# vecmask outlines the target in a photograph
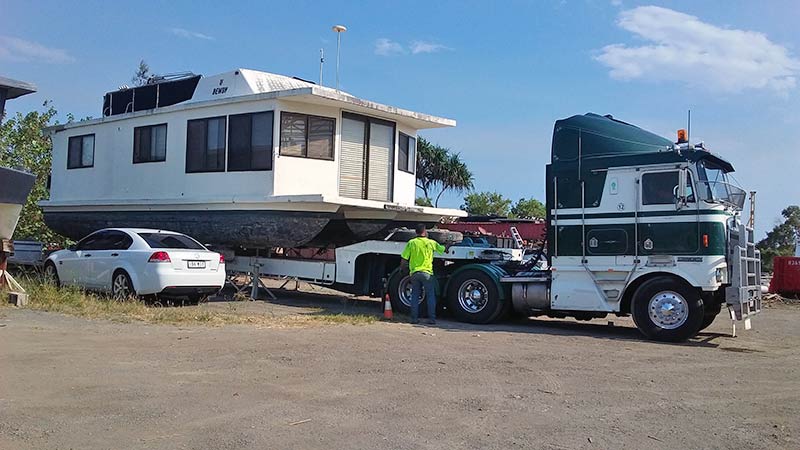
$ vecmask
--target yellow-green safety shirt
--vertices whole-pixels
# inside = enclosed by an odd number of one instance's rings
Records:
[[[425,237],[417,237],[409,240],[401,256],[402,258],[408,260],[410,273],[423,272],[433,275],[433,257],[434,253],[443,254],[446,250],[444,246],[433,240]]]

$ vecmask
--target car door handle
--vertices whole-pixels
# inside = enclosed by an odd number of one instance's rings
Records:
[[[87,257],[91,257],[91,254],[85,254],[82,256]]]
[[[113,253],[109,256],[116,257],[120,255],[117,253]]]

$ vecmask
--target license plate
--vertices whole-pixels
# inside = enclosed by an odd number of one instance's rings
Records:
[[[188,267],[188,268],[193,269],[202,269],[206,268],[206,262],[204,261],[187,261]]]

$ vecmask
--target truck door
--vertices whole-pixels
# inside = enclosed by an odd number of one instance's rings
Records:
[[[640,200],[638,216],[638,243],[640,255],[693,255],[699,252],[699,224],[692,180],[689,172],[686,170],[686,204],[681,203],[678,197],[681,181],[681,169],[643,171],[640,180]]]

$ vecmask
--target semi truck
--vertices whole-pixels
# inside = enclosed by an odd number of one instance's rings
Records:
[[[761,310],[760,253],[755,249],[753,229],[742,222],[741,214],[747,193],[729,180],[733,165],[701,144],[691,145],[681,129],[676,142],[614,118],[590,113],[555,121],[550,163],[545,167],[547,222],[545,245],[532,258],[518,248],[498,248],[470,239],[448,243],[446,254],[436,256],[434,267],[438,302],[457,320],[485,325],[511,314],[588,320],[609,315],[631,316],[637,328],[646,338],[662,341],[684,341],[710,325],[725,305],[733,321],[743,321],[748,330],[751,318]],[[395,311],[408,312],[410,305],[410,278],[398,269],[404,244],[403,232],[385,240],[370,240],[333,249],[328,258],[291,258],[286,255],[236,256],[228,261],[228,270],[259,275],[292,277],[362,295],[388,296]]]

